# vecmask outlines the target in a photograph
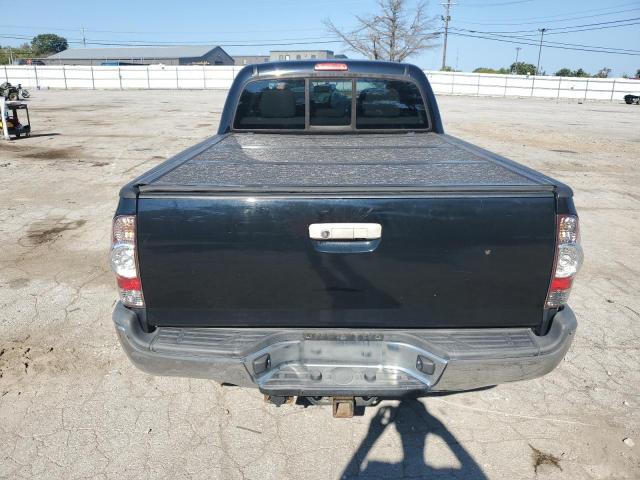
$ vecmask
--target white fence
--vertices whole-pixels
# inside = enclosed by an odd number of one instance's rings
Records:
[[[9,65],[0,68],[0,82],[5,80],[15,84],[21,83],[25,87],[50,89],[227,89],[242,66],[166,66],[160,65],[138,66],[17,66]],[[425,71],[436,94],[562,98],[619,101],[628,93],[638,93],[640,89],[640,80],[617,78],[581,78],[482,74],[455,72]]]
[[[4,67],[4,71],[0,70],[0,82],[4,81],[2,77],[13,84],[21,83],[25,87],[50,89],[228,89],[236,74],[241,70],[242,66],[165,66],[161,65],[125,66],[17,66],[9,65]]]
[[[640,80],[617,78],[581,78],[567,77],[484,74],[453,72],[425,71],[436,94],[468,95],[477,96],[506,96],[529,97],[558,98],[619,101],[627,94],[640,92]]]

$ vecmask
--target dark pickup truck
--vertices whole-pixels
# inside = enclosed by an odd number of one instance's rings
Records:
[[[570,188],[533,170],[445,134],[432,90],[422,70],[408,64],[362,61],[302,62],[256,64],[240,71],[230,90],[216,135],[157,166],[122,188],[114,223],[111,259],[121,295],[113,316],[119,339],[131,361],[147,373],[212,379],[245,387],[256,387],[277,404],[292,396],[333,399],[337,412],[349,412],[354,403],[435,391],[458,391],[542,376],[556,367],[570,347],[577,323],[566,303],[572,283],[582,261],[577,218]]]

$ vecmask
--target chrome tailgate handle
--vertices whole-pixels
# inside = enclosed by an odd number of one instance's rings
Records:
[[[381,238],[382,228],[380,224],[374,223],[318,223],[309,225],[309,235],[311,239],[316,240],[332,241],[341,240],[373,240]]]

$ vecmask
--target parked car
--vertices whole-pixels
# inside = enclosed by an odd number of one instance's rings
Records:
[[[633,104],[640,105],[640,95],[628,94],[629,95],[625,95],[624,99],[626,104]]]
[[[522,165],[445,134],[434,94],[423,72],[414,65],[368,61],[271,63],[249,66],[240,71],[229,91],[217,134],[161,164],[123,187],[114,220],[111,260],[121,295],[112,317],[122,346],[134,365],[151,374],[204,378],[245,387],[256,387],[278,406],[295,395],[313,402],[331,398],[336,416],[351,416],[355,404],[367,404],[379,398],[471,389],[539,377],[555,369],[569,349],[578,323],[566,301],[582,260],[576,211],[570,187]],[[319,114],[309,107],[313,91],[334,92],[333,83],[350,102],[324,103]],[[296,101],[296,91],[304,93],[304,102]]]
[[[32,65],[43,66],[45,65],[44,61],[37,59],[21,59],[15,63],[19,65]]]

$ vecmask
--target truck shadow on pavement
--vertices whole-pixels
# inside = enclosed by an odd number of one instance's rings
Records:
[[[403,399],[398,406],[381,406],[371,421],[367,435],[357,450],[339,478],[344,480],[349,479],[390,478],[394,479],[411,478],[462,478],[470,480],[484,480],[488,479],[476,462],[444,424],[428,412],[426,406],[417,399]],[[363,464],[374,444],[392,424],[402,439],[403,459],[399,462],[368,461],[363,470]],[[440,468],[429,465],[429,448],[425,449],[428,435],[440,438],[456,458],[460,466]],[[443,446],[439,446],[440,452]]]

